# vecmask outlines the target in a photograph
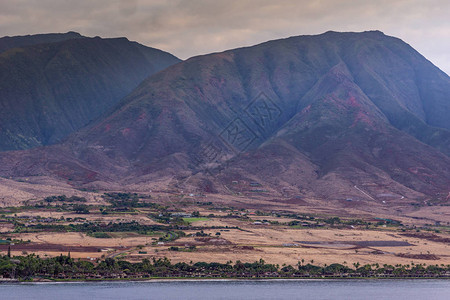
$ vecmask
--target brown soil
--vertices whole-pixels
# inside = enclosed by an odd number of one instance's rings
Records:
[[[441,259],[437,256],[433,254],[413,254],[403,253],[399,253],[395,256],[406,258],[418,259],[427,260],[438,260]]]
[[[228,245],[233,244],[230,242],[222,238],[201,237],[200,237],[196,238],[195,239],[195,240],[203,243],[209,245]]]
[[[435,234],[429,233],[403,233],[405,234],[400,234],[407,237],[412,237],[437,242],[448,244],[450,244],[450,238],[445,238]]]
[[[101,248],[93,246],[73,246],[57,244],[47,244],[29,243],[24,244],[16,244],[11,246],[12,251],[28,251],[32,252],[39,251],[62,252],[62,253],[71,252],[96,252],[101,251]],[[0,245],[0,251],[6,251],[9,246],[7,245]]]

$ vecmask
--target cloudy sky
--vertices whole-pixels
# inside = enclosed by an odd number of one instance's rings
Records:
[[[361,31],[378,29],[388,35],[397,36],[411,45],[448,74],[450,74],[450,0],[374,0],[370,1],[332,0],[305,1],[301,0],[117,0],[0,0],[0,36],[32,34],[36,33],[77,31],[84,35],[108,37],[125,36],[140,43],[168,51],[183,59],[196,55],[256,44],[264,41],[296,35],[317,34],[330,30],[339,31]]]

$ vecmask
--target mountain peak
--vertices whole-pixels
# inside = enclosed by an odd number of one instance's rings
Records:
[[[372,30],[357,32],[346,32],[329,30],[319,35],[320,36],[342,36],[355,35],[362,36],[360,35],[371,36],[386,36],[382,31],[378,30]]]
[[[39,44],[59,42],[67,40],[83,38],[84,36],[74,31],[70,31],[66,33],[51,33],[30,35],[14,36],[7,36],[0,38],[0,53],[6,51],[10,49],[15,48],[30,46]]]

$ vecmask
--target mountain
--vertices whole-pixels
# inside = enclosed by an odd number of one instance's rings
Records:
[[[42,34],[19,36],[7,36],[0,38],[0,53],[10,49],[16,48],[20,48],[28,46],[40,44],[49,43],[59,42],[71,39],[79,38],[83,38],[85,37],[76,32],[68,32],[66,33],[56,33]]]
[[[102,115],[136,87],[146,77],[180,61],[171,54],[120,38],[113,39],[87,38],[75,33],[68,33],[4,38],[0,39],[0,83],[0,150],[10,150],[23,149],[55,143]]]
[[[287,195],[293,199],[327,199],[345,203],[379,203],[431,199],[435,201],[448,201],[450,178],[450,78],[403,41],[376,31],[357,33],[328,32],[317,36],[301,36],[267,42],[259,45],[191,58],[151,76],[117,105],[109,115],[81,130],[63,144],[26,151],[0,154],[0,173],[4,176],[37,176],[50,174],[67,180],[77,186],[98,187],[105,183],[145,185],[173,178],[170,184],[187,189],[198,189],[202,191],[276,197]]]

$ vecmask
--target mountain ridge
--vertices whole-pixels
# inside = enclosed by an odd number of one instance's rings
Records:
[[[107,39],[82,37],[75,33],[68,35],[49,35],[38,36],[38,40],[58,40],[50,43],[38,43],[19,48],[15,47],[0,53],[0,104],[2,108],[0,122],[0,150],[22,149],[55,143],[99,117],[135,88],[144,78],[180,60],[168,53],[157,49],[146,47],[134,42],[130,42],[125,38]],[[74,34],[77,38],[71,38]],[[32,39],[31,43],[37,39]]]
[[[450,146],[448,117],[450,109],[450,78],[404,42],[378,32],[350,33],[328,32],[318,36],[299,36],[213,54],[194,57],[166,69],[146,79],[107,116],[76,133],[64,144],[30,151],[0,154],[0,174],[7,176],[25,176],[49,174],[71,181],[75,185],[94,188],[106,182],[124,184],[150,184],[159,178],[172,178],[186,190],[192,189],[229,193],[231,181],[258,182],[277,198],[287,189],[296,195],[341,201],[348,198],[369,201],[384,201],[387,194],[392,201],[434,199],[445,201],[450,183]],[[31,170],[26,167],[34,157],[42,157],[44,153],[53,153]]]
[[[18,48],[40,44],[46,43],[50,43],[59,42],[71,39],[80,38],[85,38],[79,33],[71,31],[65,33],[51,33],[31,35],[13,36],[6,36],[0,38],[0,53],[14,48]]]

